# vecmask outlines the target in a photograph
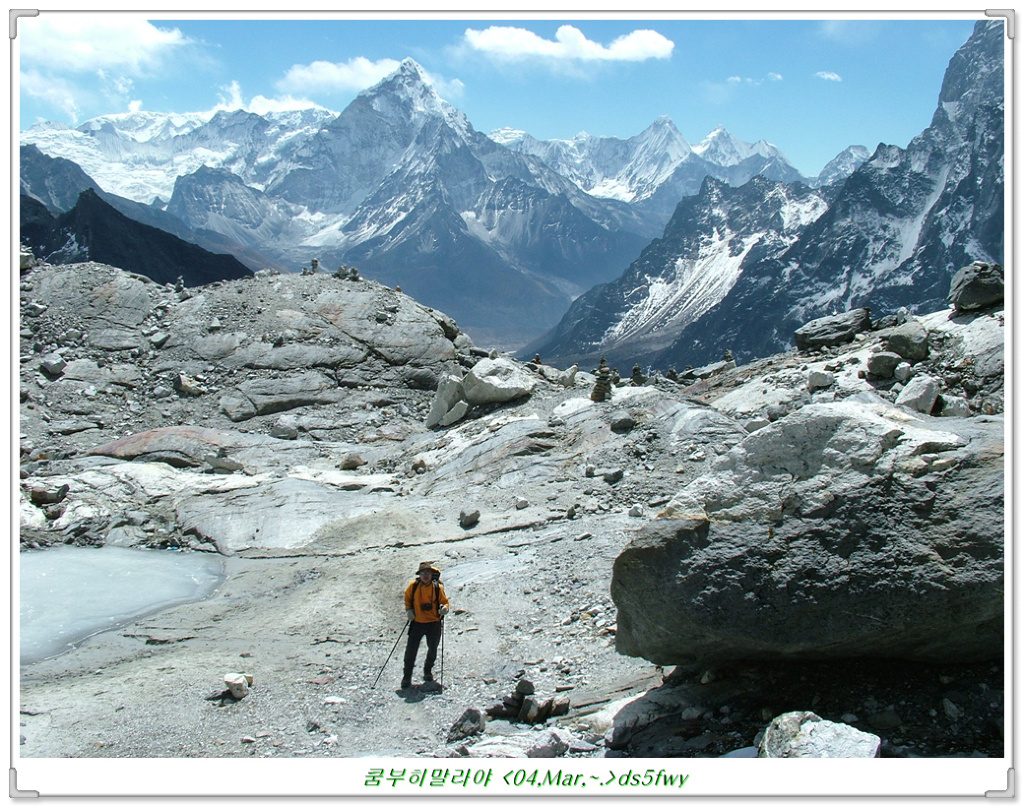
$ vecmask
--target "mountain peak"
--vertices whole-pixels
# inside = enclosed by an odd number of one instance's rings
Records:
[[[418,126],[430,119],[442,119],[466,138],[473,129],[465,115],[438,94],[425,70],[413,58],[404,58],[398,68],[375,85],[359,94],[380,114]]]
[[[392,75],[399,76],[429,84],[430,82],[424,69],[412,58],[406,56]]]

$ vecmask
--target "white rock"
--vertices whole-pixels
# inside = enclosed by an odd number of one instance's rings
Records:
[[[465,396],[461,379],[453,375],[447,375],[439,380],[437,390],[425,424],[429,428],[442,424],[442,420],[448,420],[444,425],[449,425],[460,418],[448,419],[449,414],[453,412],[457,404],[465,400]]]
[[[877,758],[880,754],[881,742],[880,738],[844,724],[825,720],[811,712],[791,712],[776,717],[767,728],[759,746],[758,756],[762,758]]]
[[[530,758],[553,758],[563,756],[568,749],[572,738],[570,734],[564,730],[555,728],[543,731],[538,734],[531,735],[531,742],[526,751],[526,756]]]
[[[462,400],[455,403],[453,407],[442,417],[438,425],[445,427],[454,424],[463,418],[469,410],[469,402]]]
[[[809,373],[807,384],[809,390],[826,389],[833,385],[835,380],[833,374],[829,372],[818,370],[814,370]]]
[[[470,370],[462,383],[465,398],[472,404],[482,404],[506,402],[530,395],[536,387],[537,379],[513,361],[505,358],[483,359]]]
[[[244,674],[233,673],[225,676],[224,682],[234,698],[239,699],[246,697],[249,693],[249,689],[252,679],[251,677]]]
[[[912,378],[899,395],[895,402],[897,406],[904,406],[913,410],[926,414],[930,413],[940,393],[940,387],[937,380],[929,376],[923,375]]]

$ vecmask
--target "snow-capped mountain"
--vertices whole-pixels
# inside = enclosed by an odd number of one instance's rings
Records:
[[[822,187],[837,184],[846,180],[856,169],[870,158],[871,152],[863,146],[851,145],[828,163],[824,167],[812,183],[812,187]]]
[[[669,349],[681,331],[701,320],[728,296],[742,273],[745,261],[777,255],[793,244],[806,227],[829,208],[822,194],[801,183],[782,184],[757,176],[737,189],[709,176],[697,196],[683,197],[662,238],[651,243],[620,279],[594,288],[574,302],[551,338],[534,346],[546,359],[560,363],[595,362],[601,356],[624,368]]]
[[[813,191],[800,184],[778,185],[758,179],[734,190],[708,179],[698,197],[683,200],[665,231],[618,280],[593,290],[576,301],[550,339],[534,345],[548,361],[594,360],[600,356],[667,369],[716,361],[729,348],[740,361],[786,349],[796,328],[814,318],[866,305],[879,317],[900,307],[929,310],[943,307],[953,273],[975,260],[1002,263],[1004,252],[1004,133],[1003,23],[979,21],[972,35],[950,60],[931,125],[904,149],[883,144],[840,185]]]
[[[586,192],[596,197],[617,199],[628,203],[648,198],[661,184],[668,180],[677,165],[692,153],[691,148],[668,117],[661,117],[641,134],[626,140],[608,137],[597,137],[581,132],[572,139],[541,141],[520,130],[502,129],[491,132],[491,139],[515,151],[536,156],[561,175],[569,179]]]
[[[691,146],[668,117],[661,117],[642,133],[626,140],[580,133],[571,140],[537,140],[521,130],[502,129],[491,132],[491,138],[511,149],[536,156],[592,196],[622,200],[637,209],[656,230],[651,235],[658,236],[681,197],[696,195],[706,177],[711,176],[737,186],[756,176],[787,182],[812,180],[801,175],[777,148],[762,140],[752,144],[739,140],[722,127],[716,128],[696,146]]]
[[[306,139],[319,129],[321,124],[337,114],[322,108],[311,108],[306,110],[258,115],[240,110],[180,115],[143,112],[125,113],[98,117],[73,128],[57,123],[37,124],[21,134],[21,144],[34,144],[45,154],[74,161],[107,192],[146,204],[158,199],[165,203],[170,199],[176,180],[205,166],[226,168],[237,174],[248,184],[261,189],[267,180],[267,171],[281,162],[281,152],[297,140]]]
[[[394,73],[360,94],[339,114],[320,108],[262,115],[240,110],[175,116],[141,112],[100,117],[75,128],[40,124],[22,134],[22,145],[34,144],[44,154],[73,161],[106,193],[125,198],[115,205],[128,216],[130,201],[145,206],[136,211],[149,224],[158,209],[181,222],[169,230],[221,237],[236,256],[266,254],[269,264],[297,268],[316,258],[324,268],[353,264],[369,277],[404,288],[422,302],[446,311],[480,342],[513,348],[555,325],[573,299],[591,287],[617,277],[664,228],[681,197],[696,194],[708,175],[738,187],[755,175],[783,181],[801,178],[778,150],[762,141],[747,145],[719,128],[693,149],[665,117],[628,141],[580,135],[571,141],[539,141],[521,132],[504,131],[491,138],[475,130],[464,114],[439,96],[416,61],[407,58]]]

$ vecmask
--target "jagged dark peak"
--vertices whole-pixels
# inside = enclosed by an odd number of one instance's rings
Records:
[[[952,57],[947,68],[939,95],[939,105],[962,101],[965,96],[973,96],[991,88],[1002,92],[1003,74],[1003,45],[1005,33],[1004,23],[998,20],[978,21],[972,34]]]

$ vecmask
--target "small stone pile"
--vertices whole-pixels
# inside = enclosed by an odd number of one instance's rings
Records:
[[[598,402],[602,402],[606,400],[611,396],[612,388],[611,371],[608,366],[606,360],[602,357],[599,368],[596,373],[596,378],[595,385],[590,397],[592,401]]]
[[[485,712],[492,719],[505,719],[515,723],[540,724],[552,717],[564,716],[568,713],[570,704],[569,698],[562,695],[551,697],[541,697],[536,695],[535,685],[527,679],[523,678],[518,681],[514,690],[487,708]]]

